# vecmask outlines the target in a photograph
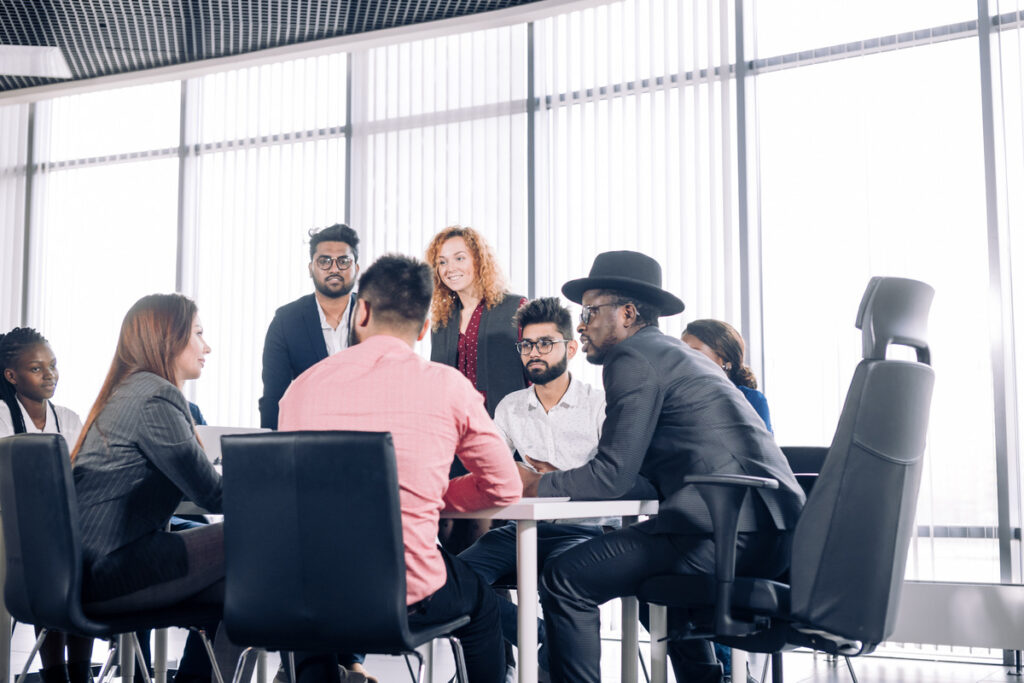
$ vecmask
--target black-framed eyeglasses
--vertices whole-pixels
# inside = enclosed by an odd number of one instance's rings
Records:
[[[331,269],[332,264],[336,263],[339,271],[346,271],[352,266],[355,261],[350,255],[345,255],[334,258],[326,255],[321,255],[316,258],[314,262],[320,270],[327,271]]]
[[[527,340],[523,340],[515,345],[520,354],[526,356],[532,353],[533,349],[536,348],[540,354],[545,355],[551,352],[551,351],[557,343],[566,343],[570,341],[566,339],[559,339],[555,340],[543,338],[537,341]]]
[[[607,306],[621,306],[631,302],[619,300],[621,301],[608,302],[594,305],[584,305],[581,310],[580,319],[583,324],[588,324],[598,309]]]

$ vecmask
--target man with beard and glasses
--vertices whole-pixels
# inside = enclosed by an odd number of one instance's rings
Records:
[[[316,291],[279,308],[267,331],[263,354],[263,394],[259,401],[261,427],[276,429],[278,422],[278,403],[292,380],[314,364],[351,345],[353,341],[351,321],[355,310],[358,293],[351,292],[359,276],[358,255],[359,236],[345,224],[335,224],[317,231],[310,231],[310,262],[307,266]]]
[[[574,378],[568,370],[568,362],[578,352],[570,313],[557,298],[542,298],[531,301],[519,308],[512,322],[523,331],[517,347],[532,387],[508,394],[497,406],[494,420],[510,449],[537,472],[543,473],[580,467],[596,456],[604,416],[604,392]],[[490,531],[459,556],[489,584],[514,571],[516,563],[516,524],[512,523]],[[575,545],[601,535],[603,526],[618,526],[618,518],[565,520],[537,523],[538,557],[542,566]],[[500,603],[503,636],[515,645],[517,636],[517,614],[515,605],[502,597]],[[548,669],[542,622],[539,633],[541,669]]]

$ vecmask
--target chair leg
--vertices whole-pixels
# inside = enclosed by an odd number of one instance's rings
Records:
[[[135,655],[137,665],[145,683],[153,683],[149,673],[148,665],[143,658],[141,647],[136,633],[132,632],[130,635],[130,640],[131,646]]]
[[[651,678],[645,661],[641,652],[638,651],[639,663],[646,683],[651,683]]]
[[[456,680],[460,683],[469,683],[464,656],[463,648],[459,639],[451,634],[447,636],[450,643],[455,661],[456,667]]]
[[[771,654],[772,672],[772,683],[784,683],[783,678],[783,656],[782,652],[776,652]]]
[[[107,675],[111,673],[113,669],[113,663],[118,652],[116,642],[116,640],[112,639],[108,641],[108,653],[107,658],[99,673],[96,683],[103,683]]]
[[[411,679],[414,683],[418,683],[423,680],[425,661],[423,656],[417,651],[415,650],[411,652],[404,653],[404,659]],[[409,659],[410,654],[416,657],[418,661],[418,670],[414,672]]]
[[[668,641],[667,624],[667,607],[663,605],[650,604],[649,608],[651,653],[651,683],[667,683],[667,645]]]
[[[42,628],[35,643],[28,656],[22,672],[18,677],[16,683],[23,683],[23,682],[34,659],[45,639],[49,631],[48,629]]]
[[[295,662],[295,657],[294,652],[290,651],[287,654],[288,663],[287,665],[291,683],[297,683],[297,672]]]
[[[770,656],[765,658],[764,663],[762,667],[762,671],[759,679],[759,683],[767,683],[767,677],[769,662],[771,661]]]
[[[199,628],[191,628],[189,629],[197,633],[200,637],[209,658],[213,675],[217,683],[224,683],[224,681],[211,643],[205,631]]]
[[[853,683],[858,683],[858,680],[854,671],[850,657],[844,656],[845,660],[853,681]]]
[[[254,647],[246,647],[242,652],[238,660],[232,683],[240,683],[243,671],[249,655],[259,651]],[[295,681],[294,674],[294,667],[292,667],[292,671],[289,673],[292,681]]]

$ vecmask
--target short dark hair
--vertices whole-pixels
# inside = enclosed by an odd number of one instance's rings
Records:
[[[344,242],[351,248],[355,261],[358,262],[358,250],[359,238],[356,232],[344,223],[337,223],[321,229],[313,229],[309,231],[310,243],[310,260],[314,258],[317,247],[321,242],[330,241]]]
[[[598,290],[598,295],[608,296],[616,298],[620,304],[632,303],[637,311],[637,316],[640,322],[646,326],[659,327],[659,319],[661,312],[659,308],[652,304],[628,293],[622,291],[610,289]]]
[[[382,324],[402,328],[420,328],[426,319],[433,295],[433,271],[427,264],[415,258],[397,254],[380,256],[359,278],[359,297],[367,302],[373,316]]]
[[[527,326],[533,324],[554,323],[564,339],[574,340],[572,320],[570,312],[557,297],[545,297],[529,301],[517,310],[513,317],[512,323],[521,330]]]

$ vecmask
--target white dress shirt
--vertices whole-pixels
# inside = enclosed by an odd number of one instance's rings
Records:
[[[355,301],[354,292],[350,292],[349,297],[348,305],[342,316],[337,329],[331,327],[327,321],[325,313],[319,301],[317,301],[317,309],[320,320],[322,331],[327,348],[328,356],[332,355],[342,350],[348,346],[350,318]]]
[[[575,469],[587,463],[596,455],[605,413],[605,397],[603,391],[570,376],[570,383],[564,395],[549,411],[545,411],[533,387],[509,393],[497,406],[494,420],[510,449],[537,461],[544,461],[561,470]],[[593,523],[618,527],[618,517],[581,520],[562,520],[562,523]]]
[[[46,413],[46,424],[42,430],[38,429],[21,403],[19,398],[18,405],[21,410],[27,433],[58,433],[65,437],[70,452],[77,441],[83,426],[79,416],[73,411],[65,407],[48,402]],[[14,435],[14,425],[8,405],[0,400],[0,437]]]

